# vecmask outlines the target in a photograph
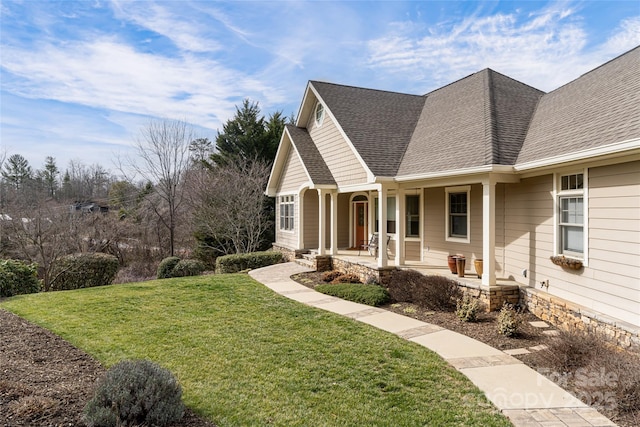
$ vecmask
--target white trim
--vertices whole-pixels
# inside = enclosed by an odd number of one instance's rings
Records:
[[[584,266],[588,267],[589,253],[589,202],[588,168],[576,169],[553,173],[553,183],[554,187],[553,191],[554,199],[554,234],[553,238],[554,246],[554,255],[564,255],[568,257],[582,260]],[[561,212],[560,199],[563,197],[571,197],[574,196],[582,196],[583,204],[583,249],[582,256],[575,256],[570,253],[564,253],[561,247],[560,226],[560,220]],[[583,188],[574,190],[563,190],[560,188],[561,184],[561,177],[575,174],[583,174]]]
[[[441,178],[454,177],[465,175],[474,175],[488,173],[498,173],[510,175],[514,174],[514,170],[513,166],[503,165],[486,165],[475,167],[434,172],[416,174],[399,176],[394,179],[397,182],[402,182],[418,180],[425,180]],[[518,179],[517,177],[509,179]]]
[[[445,187],[445,241],[463,243],[470,243],[471,225],[471,199],[470,194],[471,188],[470,184],[465,186],[449,187]],[[450,200],[449,195],[452,193],[466,193],[467,203],[467,210],[466,214],[467,224],[467,234],[466,238],[451,236],[449,234],[450,220],[449,222],[450,214]]]
[[[317,101],[315,106],[313,110],[313,115],[316,127],[319,128],[321,127],[324,121],[325,113],[326,108],[325,107],[323,103],[319,101]],[[322,108],[321,115],[320,119],[319,117],[318,119],[318,108]]]
[[[517,164],[514,166],[514,170],[519,172],[539,168],[554,166],[564,163],[576,161],[584,161],[596,157],[611,155],[616,154],[621,154],[627,151],[640,149],[640,138],[632,139],[607,145],[573,152],[543,159]]]

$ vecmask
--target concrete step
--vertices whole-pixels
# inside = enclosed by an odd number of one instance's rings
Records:
[[[315,270],[315,265],[314,261],[310,260],[305,257],[306,258],[297,258],[294,260],[296,264]]]

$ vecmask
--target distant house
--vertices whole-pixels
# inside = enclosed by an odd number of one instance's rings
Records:
[[[488,68],[422,96],[310,81],[305,91],[295,126],[289,124],[283,133],[266,192],[277,200],[276,248],[292,258],[308,252],[344,269],[345,260],[366,266],[384,281],[384,271],[397,267],[436,269],[446,267],[448,254],[464,254],[470,274],[475,259],[482,259],[484,271],[478,289],[486,293],[495,286],[516,288],[521,301],[539,316],[566,327],[602,330],[626,345],[638,344],[640,324],[640,46],[547,94]],[[388,251],[380,250],[374,263],[359,262],[354,251],[375,234],[380,242],[389,240]]]
[[[103,205],[101,205],[95,202],[89,201],[83,201],[81,202],[74,202],[70,207],[70,213],[77,213],[108,213],[110,207]]]

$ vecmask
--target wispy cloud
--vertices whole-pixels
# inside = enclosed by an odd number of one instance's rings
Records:
[[[588,35],[575,11],[561,3],[534,14],[529,14],[519,11],[482,16],[472,16],[446,27],[434,26],[424,35],[396,30],[413,28],[409,25],[394,26],[386,35],[369,41],[369,66],[384,73],[405,74],[417,82],[424,81],[431,89],[485,68],[489,67],[544,90],[551,90],[565,83],[598,64],[602,60],[582,53],[588,39]],[[597,56],[601,56],[605,49],[611,58],[640,43],[638,18],[625,20],[621,27],[602,48]]]

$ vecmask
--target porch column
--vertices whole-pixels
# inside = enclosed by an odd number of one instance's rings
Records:
[[[495,195],[496,182],[494,177],[490,176],[482,182],[483,188],[483,266],[482,285],[495,285],[496,281],[495,266]]]
[[[405,245],[406,203],[405,191],[399,187],[396,194],[396,242],[395,259],[396,267],[405,264]]]
[[[331,192],[331,209],[330,228],[331,243],[330,254],[333,255],[338,255],[337,240],[337,230],[338,226],[337,222],[338,218],[338,193],[334,191],[335,192]]]
[[[381,183],[378,192],[378,217],[379,221],[378,228],[378,266],[380,269],[388,266],[387,257],[386,245],[387,239],[387,197],[388,189],[383,185]]]
[[[318,240],[318,255],[325,255],[325,249],[326,245],[325,238],[326,213],[325,204],[325,191],[321,189],[317,189],[319,200],[318,207],[319,205],[318,222],[318,233],[319,231]]]

